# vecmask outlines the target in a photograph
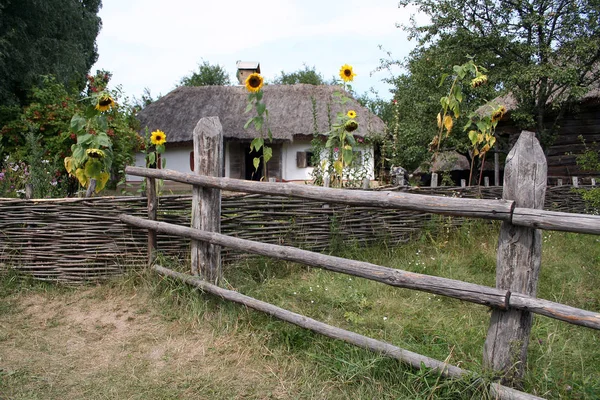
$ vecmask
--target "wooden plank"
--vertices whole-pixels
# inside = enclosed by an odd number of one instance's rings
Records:
[[[223,153],[223,136],[222,127],[218,117],[209,117],[199,119],[193,133],[194,159],[194,174],[212,177],[220,177],[222,173]],[[192,214],[192,227],[206,231],[220,233],[221,227],[221,192],[218,188],[200,187],[194,186],[193,191]],[[203,279],[217,285],[222,277],[221,250],[219,246],[210,243],[193,241],[191,245],[192,274],[199,274]]]
[[[323,187],[283,183],[257,182],[225,178],[219,178],[208,176],[197,176],[170,170],[155,170],[130,166],[126,168],[126,174],[167,179],[200,186],[225,190],[271,195],[281,195],[341,204],[421,211],[447,215],[461,216],[509,221],[513,205],[513,201],[471,199],[423,195],[393,191],[342,190]]]
[[[192,276],[186,275],[157,265],[153,267],[159,274],[180,280],[203,291],[268,314],[276,318],[334,339],[341,340],[353,345],[396,359],[418,370],[424,367],[435,370],[443,376],[458,378],[472,374],[467,371],[438,360],[406,350],[385,342],[381,341],[340,328],[332,326],[306,316],[292,312],[263,301],[244,295],[238,292],[221,288]],[[507,400],[543,400],[542,398],[494,383],[491,387],[491,391],[498,399]]]
[[[513,309],[505,310],[493,309],[484,348],[483,366],[501,377],[501,384],[519,385],[524,373],[527,357],[527,351],[533,318],[533,314],[528,311]],[[539,271],[541,263],[541,249],[542,237],[541,230],[516,226],[506,220],[501,227],[497,255],[496,287],[532,296],[536,294]],[[547,168],[546,159],[540,145],[533,132],[523,131],[507,158],[505,169],[503,198],[516,201],[517,207],[543,209],[547,177]]]

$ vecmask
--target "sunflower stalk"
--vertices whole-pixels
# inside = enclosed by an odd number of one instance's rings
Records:
[[[262,90],[264,83],[263,77],[257,73],[251,73],[246,80],[245,85],[249,92],[248,97],[248,103],[244,112],[247,113],[254,109],[257,114],[249,119],[244,126],[246,130],[251,124],[260,135],[253,139],[250,145],[250,152],[256,151],[261,156],[253,158],[253,165],[255,169],[255,173],[258,171],[261,161],[263,165],[263,175],[260,180],[268,180],[268,174],[267,163],[272,157],[273,152],[271,147],[265,144],[265,136],[272,144],[272,132],[269,126],[269,114],[265,103],[262,101],[264,93]]]
[[[90,101],[83,114],[76,114],[71,118],[70,129],[77,137],[77,142],[71,146],[71,155],[64,158],[64,164],[69,175],[76,178],[82,187],[86,188],[94,182],[96,183],[94,193],[102,191],[109,179],[113,158],[112,141],[108,135],[108,124],[106,114],[117,106],[110,93],[103,91],[93,94],[84,101]]]

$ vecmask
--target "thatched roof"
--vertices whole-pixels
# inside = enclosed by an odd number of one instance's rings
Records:
[[[498,97],[477,109],[477,113],[482,116],[490,112],[490,107],[495,108],[501,105],[505,107],[508,114],[517,109],[518,105],[518,101],[513,94],[510,92],[506,94]],[[577,101],[584,102],[600,99],[600,82],[597,82],[588,88],[590,89]],[[556,99],[552,97],[548,100],[548,104],[551,104]]]
[[[187,142],[192,140],[192,131],[201,117],[218,116],[222,125],[225,138],[250,140],[258,135],[251,125],[244,130],[245,122],[254,115],[254,111],[244,114],[247,103],[247,90],[241,86],[205,86],[203,87],[179,87],[146,107],[138,115],[142,131],[147,127],[150,131],[161,129],[167,134],[169,143]],[[330,128],[329,118],[335,123],[337,111],[346,113],[350,108],[357,112],[359,125],[355,135],[361,137],[383,134],[385,127],[383,121],[353,99],[341,107],[333,95],[339,88],[335,86],[298,85],[268,85],[263,87],[264,95],[263,99],[269,112],[269,123],[274,139],[292,141],[296,135],[312,135],[314,131],[312,99],[315,99],[318,132],[327,132]]]
[[[446,172],[458,170],[469,170],[470,166],[469,162],[465,156],[460,154],[455,151],[448,151],[444,152],[438,153],[434,163],[428,162],[418,168],[412,173],[417,174],[425,174],[434,171],[446,171]]]

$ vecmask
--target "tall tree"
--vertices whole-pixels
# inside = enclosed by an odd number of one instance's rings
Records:
[[[189,76],[183,77],[180,82],[179,86],[206,86],[217,85],[222,86],[231,84],[230,78],[226,70],[219,65],[211,65],[208,61],[204,61],[198,65],[198,71],[193,73]]]
[[[54,75],[65,87],[81,90],[85,87],[87,73],[98,57],[96,39],[101,27],[101,20],[97,14],[101,6],[101,0],[0,0],[0,105],[27,105],[27,96],[30,89],[40,83],[41,75]]]
[[[321,74],[317,72],[314,66],[311,68],[304,64],[304,69],[300,69],[294,72],[290,73],[286,73],[282,71],[280,76],[276,77],[273,83],[276,84],[285,84],[289,85],[301,83],[304,84],[318,85],[322,85],[327,84]]]
[[[424,48],[436,44],[439,48],[452,46],[463,54],[475,55],[479,59],[481,54],[490,55],[488,67],[492,76],[499,77],[498,87],[511,91],[518,102],[518,108],[512,117],[519,119],[523,126],[535,129],[544,141],[552,131],[554,122],[560,120],[546,121],[551,107],[558,111],[559,118],[564,107],[586,93],[600,78],[600,1],[594,0],[400,0],[399,6],[415,5],[420,12],[429,16],[431,23],[420,26],[414,22],[405,28]]]

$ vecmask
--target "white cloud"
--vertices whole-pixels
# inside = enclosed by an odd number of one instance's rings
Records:
[[[252,2],[237,0],[221,1],[165,0],[104,0],[100,15],[103,21],[103,28],[98,38],[99,58],[96,68],[103,68],[113,72],[113,83],[122,84],[127,94],[139,96],[145,86],[155,94],[169,92],[181,78],[193,71],[202,59],[225,67],[233,77],[236,59],[260,61],[266,76],[271,79],[282,71],[291,72],[302,67],[303,63],[314,67],[328,79],[335,75],[341,64],[350,63],[360,70],[360,81],[354,86],[360,92],[377,85],[380,78],[370,78],[369,74],[385,55],[376,48],[381,43],[399,58],[403,58],[410,48],[402,31],[395,27],[396,23],[407,23],[411,13],[397,8],[396,0],[366,2],[357,0],[259,0]]]

